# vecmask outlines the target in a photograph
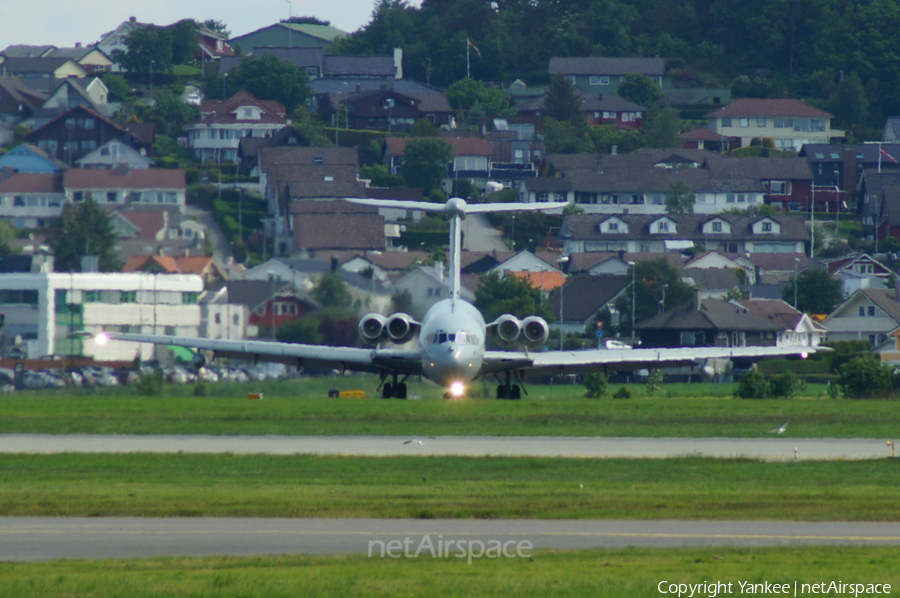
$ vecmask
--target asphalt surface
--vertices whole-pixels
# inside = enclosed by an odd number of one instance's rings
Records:
[[[0,434],[0,453],[169,453],[298,454],[382,456],[412,455],[455,456],[519,456],[589,458],[668,458],[690,456],[717,458],[752,458],[770,460],[852,460],[890,457],[892,453],[885,439],[815,439],[769,436],[758,438],[620,438],[504,437],[460,436],[435,438],[383,436],[210,436],[74,435]]]
[[[525,556],[527,541],[532,549],[572,549],[637,547],[670,548],[674,547],[834,545],[900,546],[900,523],[823,523],[720,521],[623,521],[443,520],[313,519],[254,519],[208,518],[195,519],[115,518],[0,518],[0,561],[35,561],[61,559],[137,558],[164,556],[319,554],[369,554],[370,546],[374,558],[387,558],[387,542],[400,541],[404,548],[392,554],[415,553],[421,546],[425,555],[431,546],[436,552],[441,541],[452,559],[460,552],[446,544],[451,540],[457,548],[462,540],[476,554],[479,542],[486,548],[500,541],[512,555],[517,546]]]

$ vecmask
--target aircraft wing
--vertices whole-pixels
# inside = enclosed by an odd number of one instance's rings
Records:
[[[731,359],[738,362],[745,361],[750,362],[768,358],[799,356],[829,349],[824,347],[783,346],[785,347],[707,347],[620,349],[600,349],[581,351],[521,352],[509,351],[489,351],[485,353],[482,372],[486,374],[522,369],[531,374],[579,373],[583,372],[646,369],[694,365],[707,359]]]
[[[176,336],[110,332],[102,332],[109,340],[171,345],[213,352],[213,358],[222,357],[253,361],[277,362],[297,367],[329,368],[359,371],[377,372],[381,369],[389,369],[418,375],[422,371],[420,351],[414,350],[339,347],[266,341],[227,340]]]

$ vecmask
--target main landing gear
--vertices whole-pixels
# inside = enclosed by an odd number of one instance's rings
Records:
[[[524,391],[524,386],[512,381],[512,373],[507,370],[505,378],[505,383],[500,383],[497,388],[496,397],[498,400],[502,400],[506,399],[511,400],[520,400],[522,392]],[[516,377],[521,383],[521,380],[517,371]],[[524,394],[528,394],[526,390]]]
[[[392,382],[387,382],[385,381],[388,375],[387,371],[381,374],[381,384],[379,388],[383,399],[391,399],[389,398],[403,399],[407,399],[407,386],[405,382],[409,375],[404,376],[402,380],[398,381],[398,372],[395,371],[391,373],[392,375]]]

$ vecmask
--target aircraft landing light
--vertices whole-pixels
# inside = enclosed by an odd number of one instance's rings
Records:
[[[101,332],[95,336],[95,340],[97,344],[102,346],[107,344],[109,340],[109,336],[105,332]]]
[[[802,351],[800,355],[801,359],[807,359],[808,355],[808,353],[804,351],[803,353]]]
[[[449,388],[450,395],[455,398],[458,398],[462,396],[465,390],[464,386],[462,382],[456,381],[451,384]]]

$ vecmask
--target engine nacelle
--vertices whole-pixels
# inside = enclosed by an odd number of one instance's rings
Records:
[[[502,348],[511,348],[520,342],[521,329],[522,325],[519,319],[512,315],[506,314],[498,318],[488,326],[489,331],[493,336]]]
[[[418,323],[410,315],[403,313],[397,313],[392,315],[387,319],[385,327],[388,339],[392,342],[398,344],[403,344],[411,340],[418,328]]]
[[[549,327],[547,323],[543,318],[536,316],[531,316],[524,319],[521,323],[521,331],[522,339],[529,349],[538,349],[544,346],[549,336]]]
[[[198,370],[206,366],[206,361],[205,357],[198,352],[194,352],[191,358],[191,364],[194,368]]]
[[[364,316],[360,321],[358,327],[359,336],[366,344],[375,345],[379,343],[383,338],[386,322],[386,317],[376,313],[372,313]]]

